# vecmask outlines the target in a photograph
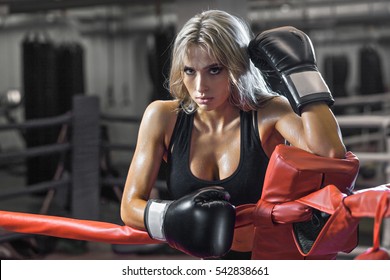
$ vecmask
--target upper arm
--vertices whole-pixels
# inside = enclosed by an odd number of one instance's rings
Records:
[[[294,146],[307,150],[307,147],[301,136],[303,132],[303,126],[299,117],[295,114],[285,97],[279,96],[269,101],[263,108],[258,111],[259,131],[263,148],[269,157],[277,144],[284,143],[286,140]]]
[[[135,151],[128,171],[123,194],[121,206],[121,215],[126,224],[131,223],[125,221],[139,221],[143,215],[143,209],[154,185],[157,177],[166,147],[166,135],[170,129],[172,117],[174,113],[167,104],[162,101],[157,101],[150,104],[145,111],[141,122]]]
[[[278,97],[273,99],[266,107],[264,115],[267,129],[269,131],[268,136],[276,133],[279,134],[292,145],[304,150],[321,156],[343,158],[345,155],[345,147],[343,143],[339,127],[335,117],[327,105],[321,102],[306,105],[300,117],[294,112],[286,98],[282,97]]]
[[[141,190],[145,197],[152,187],[152,178],[157,174],[159,166],[165,149],[164,140],[165,135],[164,124],[161,117],[164,114],[157,103],[151,103],[145,111],[139,129],[136,147],[129,170],[126,186],[131,185],[133,188],[136,187]]]
[[[307,151],[310,151],[308,144],[306,141],[304,127],[301,117],[296,114],[291,107],[287,100],[283,97],[278,100],[275,105],[275,112],[278,116],[275,119],[275,128],[282,136],[282,137],[292,145]]]

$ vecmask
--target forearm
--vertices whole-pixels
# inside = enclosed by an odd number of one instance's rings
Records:
[[[121,210],[121,218],[125,225],[133,227],[138,229],[145,230],[144,219],[144,212],[147,201],[140,199],[125,200],[125,199],[126,198],[122,199],[121,207],[120,212]]]
[[[321,102],[317,102],[304,106],[301,116],[303,125],[304,137],[310,151],[316,154],[323,156],[337,158],[342,158],[345,156],[346,150],[342,140],[339,126],[336,119],[327,104]]]

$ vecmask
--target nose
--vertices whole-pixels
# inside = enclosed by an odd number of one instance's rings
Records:
[[[207,92],[208,88],[208,84],[206,76],[201,74],[199,74],[197,75],[196,84],[196,89],[199,93],[203,93]]]

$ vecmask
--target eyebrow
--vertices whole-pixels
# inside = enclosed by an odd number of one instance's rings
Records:
[[[221,67],[223,66],[219,63],[215,63],[208,65],[202,68],[204,69],[208,69],[216,67]],[[193,67],[185,65],[184,64],[184,69],[193,69]]]

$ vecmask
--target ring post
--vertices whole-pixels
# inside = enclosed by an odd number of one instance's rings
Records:
[[[99,120],[99,97],[75,95],[73,99],[73,119],[72,142],[73,146],[72,153],[72,177],[71,206],[72,216],[75,218],[97,220],[99,219],[99,198],[100,194],[99,175],[99,147],[100,143]]]

